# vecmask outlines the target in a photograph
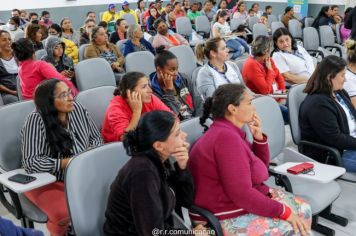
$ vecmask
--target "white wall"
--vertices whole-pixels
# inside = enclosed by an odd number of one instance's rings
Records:
[[[5,11],[10,10],[14,8],[29,9],[48,8],[77,6],[96,5],[106,4],[113,3],[122,3],[124,0],[99,0],[101,1],[95,0],[70,0],[72,1],[66,0],[28,0],[0,0],[1,2],[0,7],[0,11]],[[314,4],[330,4],[345,5],[347,0],[317,0],[309,0],[309,3]],[[246,0],[249,2],[277,2],[286,3],[288,0]],[[137,0],[127,0],[136,4]],[[355,0],[348,0],[351,2],[355,2]]]

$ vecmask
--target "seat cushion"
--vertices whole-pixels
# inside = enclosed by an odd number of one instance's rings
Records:
[[[28,199],[24,194],[19,194],[19,197],[23,211],[24,215],[29,219],[37,223],[46,223],[48,220],[47,215],[44,213],[38,208],[30,201]]]

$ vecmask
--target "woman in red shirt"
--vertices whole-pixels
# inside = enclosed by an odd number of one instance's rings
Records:
[[[65,82],[67,86],[71,89],[73,95],[76,95],[78,93],[72,82],[67,78],[58,72],[57,71],[54,66],[44,61],[39,60],[35,60],[35,52],[34,47],[31,41],[24,38],[12,43],[12,48],[14,52],[15,56],[19,62],[19,70],[18,74],[20,79],[20,83],[22,95],[25,100],[33,99],[34,92],[38,84],[45,80],[55,78]]]
[[[194,144],[191,150],[188,165],[193,177],[195,189],[194,204],[210,211],[221,221],[226,236],[249,235],[291,235],[298,230],[303,236],[307,235],[310,229],[312,213],[309,205],[302,199],[291,194],[278,189],[269,188],[264,182],[268,179],[269,149],[266,136],[262,133],[260,119],[256,114],[255,109],[251,103],[252,97],[243,85],[237,84],[225,84],[216,89],[213,95],[205,101],[203,115],[200,120],[204,127],[206,119],[212,115],[213,123],[203,136]],[[253,137],[253,143],[247,142],[246,133],[242,129],[244,125],[248,126]],[[203,220],[198,216],[191,214],[195,220]]]
[[[121,141],[125,133],[131,130],[135,129],[142,114],[150,111],[157,110],[171,111],[160,99],[153,95],[152,89],[149,84],[149,80],[143,73],[137,72],[129,72],[122,78],[118,87],[114,92],[114,96],[107,109],[105,115],[102,130],[102,134],[104,138],[104,142],[108,142]]]
[[[269,37],[265,36],[258,36],[252,43],[252,56],[248,57],[247,61],[244,64],[242,70],[242,75],[246,85],[252,91],[257,94],[262,94],[264,95],[276,93],[285,93],[285,82],[283,77],[276,66],[274,60],[270,56],[271,50],[273,43]],[[288,109],[285,105],[286,102],[285,99],[278,99],[283,117],[286,124],[289,120]]]

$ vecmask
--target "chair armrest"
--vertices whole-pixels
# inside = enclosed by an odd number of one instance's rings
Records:
[[[277,173],[272,170],[274,169],[269,169],[269,175],[275,178],[275,184],[282,187],[288,192],[293,193],[293,191],[291,183],[287,176],[280,174]]]
[[[4,187],[4,186],[0,184],[0,201],[5,208],[18,219],[24,218],[23,217],[23,213],[20,201],[17,193],[16,193],[9,189],[7,191],[9,193],[11,200],[11,202],[5,197],[5,193],[6,191]]]
[[[312,142],[304,140],[301,140],[298,145],[298,150],[299,152],[305,154],[304,147],[307,146],[318,148],[326,151],[330,154],[326,156],[324,161],[320,163],[326,164],[329,164],[330,158],[336,163],[334,164],[333,162],[332,164],[343,167],[343,164],[342,159],[340,154],[338,150],[335,148],[328,146]]]
[[[319,54],[323,59],[325,57],[323,52],[319,50],[314,50],[310,49],[306,51],[311,55],[314,56],[314,55],[317,56]]]
[[[207,210],[199,207],[195,205],[192,205],[189,210],[191,212],[199,215],[207,220],[208,224],[215,232],[215,236],[224,236],[222,228],[220,223],[216,216]]]
[[[339,54],[341,58],[342,56],[342,52],[340,48],[336,46],[324,46],[325,49],[329,49],[328,48],[332,49],[336,49],[336,50]]]

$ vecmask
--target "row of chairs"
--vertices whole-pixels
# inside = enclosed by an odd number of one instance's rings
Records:
[[[72,160],[66,172],[65,184],[69,210],[75,232],[79,235],[102,235],[102,225],[105,219],[104,212],[109,191],[109,187],[116,175],[118,170],[128,159],[120,143],[114,143],[82,153]],[[20,139],[20,133],[25,117],[35,108],[32,100],[9,105],[0,109],[0,119],[4,122],[0,123],[1,134],[0,153],[0,167],[5,172],[21,167]],[[278,104],[270,97],[260,97],[253,102],[262,120],[262,131],[268,135],[271,155],[271,159],[284,157],[284,161],[311,161],[310,159],[290,149],[285,149],[285,136],[283,119]],[[337,182],[333,181],[326,184],[317,184],[310,182],[302,181],[297,178],[289,178],[290,184],[285,184],[286,189],[303,197],[311,204],[314,217],[313,228],[328,233],[333,231],[318,224],[318,216],[320,212],[323,217],[333,220],[330,216],[331,205],[337,198],[341,190]],[[77,100],[83,104],[94,119],[96,125],[100,128],[106,108],[112,98],[115,87],[106,86],[90,89],[79,93]],[[32,222],[44,223],[48,218],[23,195],[11,195],[20,206],[7,202],[4,194],[0,192],[0,200],[18,219],[22,219],[24,225],[33,226]],[[195,118],[182,123],[182,130],[188,133],[188,140],[192,145],[202,134],[203,129],[199,124],[199,118]],[[277,178],[277,183],[286,182],[284,178],[272,172]],[[341,224],[347,224],[347,219],[339,218]],[[268,181],[268,185],[273,185],[273,177]],[[97,172],[101,175],[92,175]]]

